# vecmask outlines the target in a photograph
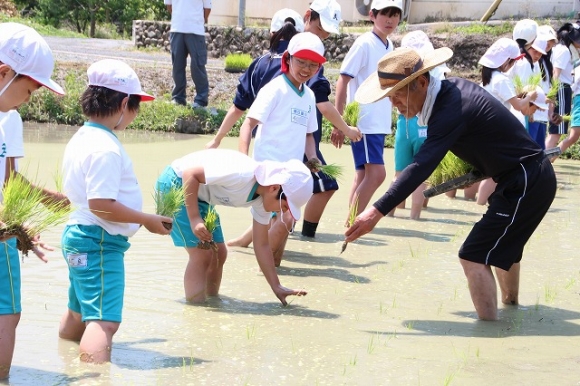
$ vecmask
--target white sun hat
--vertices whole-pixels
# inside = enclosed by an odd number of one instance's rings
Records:
[[[303,17],[297,12],[291,9],[287,8],[283,8],[276,12],[273,16],[271,22],[270,28],[270,32],[278,32],[290,18],[293,21],[296,31],[300,32],[304,32],[304,24]]]
[[[327,32],[335,34],[339,33],[339,25],[341,21],[341,7],[336,0],[314,0],[310,5],[310,9],[317,12],[320,16],[320,20],[322,28]]]
[[[58,94],[63,95],[65,90],[50,78],[54,68],[54,61],[52,52],[45,40],[33,29],[27,26],[17,23],[9,22],[0,24],[0,62],[9,66],[18,74],[27,76],[43,86]]]
[[[509,59],[517,60],[524,56],[520,51],[518,44],[514,40],[507,38],[500,38],[491,45],[477,63],[483,66],[493,69],[498,68]]]
[[[87,73],[89,80],[89,85],[103,87],[130,95],[139,95],[142,102],[149,101],[156,99],[151,95],[146,93],[142,90],[140,82],[136,73],[129,65],[122,61],[114,59],[104,59],[94,63],[88,68]]]
[[[513,36],[513,40],[521,39],[526,41],[526,44],[530,44],[536,39],[538,32],[538,26],[537,22],[531,19],[524,19],[517,22],[514,28],[512,36]]]
[[[313,194],[313,180],[310,170],[306,167],[302,161],[294,159],[286,162],[269,161],[269,160],[260,162],[256,168],[254,173],[257,181],[261,186],[281,185],[282,189],[287,201],[291,215],[295,220],[299,220],[301,216],[301,207],[305,205]]]
[[[380,11],[381,10],[389,7],[393,7],[397,8],[403,12],[403,7],[402,0],[373,0],[371,4],[371,9]]]

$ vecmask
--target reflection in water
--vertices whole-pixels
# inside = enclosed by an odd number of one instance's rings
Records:
[[[279,271],[283,286],[307,289],[308,296],[293,299],[290,307],[281,307],[257,268],[252,249],[231,248],[224,269],[221,298],[199,307],[184,303],[182,276],[188,258],[184,250],[173,247],[169,238],[138,231],[126,256],[126,289],[123,322],[114,342],[111,365],[85,366],[77,361],[78,344],[57,339],[58,321],[67,304],[67,268],[59,251],[50,254],[48,265],[28,257],[23,264],[23,311],[10,383],[16,385],[43,384],[129,384],[150,385],[167,384],[222,385],[451,384],[487,385],[495,381],[499,384],[573,384],[579,380],[580,308],[580,273],[577,262],[579,218],[578,172],[580,163],[558,160],[555,165],[559,179],[559,189],[553,206],[527,246],[522,264],[520,306],[502,308],[500,323],[478,322],[457,257],[457,249],[484,208],[460,199],[432,198],[420,221],[407,220],[408,210],[397,210],[397,218],[383,218],[376,231],[349,246],[345,254],[339,255],[349,187],[352,176],[350,148],[338,150],[326,145],[322,149],[328,161],[346,166],[347,175],[326,209],[315,240],[302,239],[297,231],[289,237],[287,257]],[[157,175],[173,159],[202,148],[211,137],[127,131],[120,137],[132,158],[148,211],[154,210],[151,195]],[[44,126],[26,129],[25,157],[31,165],[38,165],[40,175],[51,175],[62,157],[65,142],[76,129]],[[247,209],[219,209],[226,238],[237,236],[249,225],[251,217]],[[43,239],[58,247],[61,228],[43,234]],[[385,157],[389,181],[392,176],[393,152],[387,149]],[[236,139],[225,138],[222,147],[237,149]]]

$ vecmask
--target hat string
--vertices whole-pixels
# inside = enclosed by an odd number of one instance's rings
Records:
[[[378,77],[382,79],[393,80],[402,80],[421,69],[423,66],[423,62],[420,57],[418,61],[415,65],[411,71],[409,68],[405,68],[405,74],[386,72],[378,70],[377,73],[378,73]]]

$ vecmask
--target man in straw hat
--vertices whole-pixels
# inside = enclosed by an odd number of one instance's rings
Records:
[[[420,124],[428,126],[426,140],[410,165],[402,171],[398,179],[380,199],[357,217],[354,223],[345,233],[346,241],[350,242],[371,231],[381,218],[412,193],[417,186],[427,179],[449,150],[453,153],[496,181],[498,186],[490,198],[488,210],[480,221],[476,223],[459,251],[460,262],[466,275],[472,299],[480,319],[497,320],[497,289],[491,266],[496,266],[495,270],[501,290],[501,299],[504,304],[518,304],[520,262],[525,245],[552,203],[556,189],[555,173],[549,161],[544,156],[542,149],[533,141],[517,118],[494,97],[478,85],[465,79],[455,78],[440,81],[430,76],[428,71],[450,59],[454,53],[444,46],[421,58],[413,49],[398,49],[384,56],[379,63],[377,72],[366,79],[356,94],[356,100],[362,103],[370,103],[388,97],[401,114],[409,118],[418,115]]]

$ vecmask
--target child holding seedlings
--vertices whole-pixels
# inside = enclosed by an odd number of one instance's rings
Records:
[[[341,65],[340,76],[337,82],[335,104],[337,110],[342,114],[347,103],[353,101],[355,93],[367,77],[376,73],[376,65],[382,57],[394,49],[392,41],[387,37],[394,32],[401,19],[403,10],[402,0],[372,0],[369,17],[373,25],[372,31],[367,32],[358,37],[350,49]],[[362,105],[360,111],[357,125],[363,134],[362,140],[351,145],[356,173],[351,188],[349,199],[349,207],[353,206],[355,200],[358,199],[358,213],[362,212],[367,206],[375,192],[385,180],[386,174],[383,157],[385,135],[391,133],[391,102],[386,98],[375,103]],[[332,135],[332,142],[337,146],[341,146],[344,137],[334,129]]]
[[[185,247],[189,257],[184,276],[184,288],[187,301],[196,303],[205,301],[207,297],[218,296],[222,277],[223,268],[227,255],[222,229],[217,215],[215,231],[209,232],[203,220],[216,204],[233,207],[250,207],[253,218],[253,236],[254,250],[259,266],[272,290],[283,305],[287,304],[286,297],[293,295],[301,296],[306,295],[306,291],[289,289],[281,285],[276,272],[268,234],[271,212],[287,213],[293,221],[300,219],[300,209],[308,201],[312,194],[312,179],[309,169],[300,161],[295,159],[284,162],[267,161],[257,162],[246,155],[232,150],[209,149],[191,153],[172,162],[158,179],[156,188],[162,195],[173,189],[184,189],[185,202],[175,216],[171,236],[175,246]],[[199,248],[200,242],[211,242],[217,244],[217,252],[214,256],[213,250]],[[284,223],[285,227],[291,227],[291,223]]]
[[[57,94],[64,94],[63,89],[50,78],[54,67],[54,62],[51,50],[45,40],[32,28],[16,23],[0,23],[0,112],[7,112],[18,107],[29,100],[31,94],[42,87],[46,87]],[[1,240],[7,242],[1,244],[0,263],[0,380],[7,378],[10,370],[15,344],[16,328],[19,322],[21,313],[21,297],[20,262],[15,247],[16,241],[12,237],[8,242],[4,236]],[[5,146],[5,153],[1,156],[4,166],[0,165],[0,173],[6,177],[6,162],[13,162],[13,158],[19,151],[3,137],[1,143]],[[47,261],[44,254],[38,247],[52,250],[36,239],[37,244],[32,251],[42,260]],[[15,129],[5,122],[2,125],[2,131],[7,134],[12,134],[11,130]]]
[[[63,181],[64,189],[75,209],[71,215],[62,235],[63,254],[68,266],[70,282],[68,309],[60,321],[59,338],[78,341],[81,361],[99,363],[110,361],[113,335],[118,331],[122,318],[124,283],[124,255],[130,245],[128,240],[142,225],[150,232],[166,236],[170,232],[163,223],[172,223],[172,218],[142,212],[142,195],[129,157],[115,133],[123,130],[137,117],[140,102],[150,101],[155,98],[142,91],[138,76],[127,64],[119,60],[105,59],[92,64],[87,71],[89,83],[80,100],[83,114],[89,119],[73,136],[66,147],[63,162]]]

